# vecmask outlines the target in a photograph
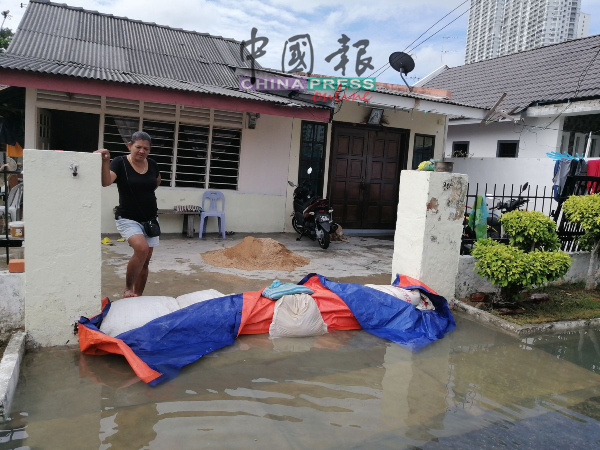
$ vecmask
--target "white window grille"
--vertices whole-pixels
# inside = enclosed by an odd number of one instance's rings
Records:
[[[210,153],[209,188],[220,189],[237,189],[241,143],[241,130],[237,129],[218,128],[214,127],[212,131],[212,144]]]
[[[237,190],[238,186],[242,128],[244,113],[189,107],[181,107],[175,115],[176,105],[167,105],[144,102],[142,118],[105,114],[103,145],[110,151],[113,158],[129,153],[125,145],[133,133],[141,129],[152,137],[152,148],[150,157],[157,162],[162,178],[161,186],[210,189],[226,189]],[[135,103],[121,102],[111,99],[110,109],[114,111],[118,110],[125,114],[134,112],[136,107]],[[107,111],[110,103],[107,98]]]
[[[165,122],[154,120],[144,118],[142,130],[146,132],[151,136],[152,140],[151,158],[155,160],[158,166],[161,176],[161,186],[171,186],[175,135],[175,128],[176,124],[173,122]]]
[[[175,183],[175,187],[189,187],[204,188],[206,181],[206,170],[208,155],[210,128],[209,126],[195,125],[180,123],[179,126],[177,151],[177,155],[175,163],[176,170]]]

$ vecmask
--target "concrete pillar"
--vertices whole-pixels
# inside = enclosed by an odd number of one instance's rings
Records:
[[[37,90],[34,88],[26,88],[25,101],[25,127],[24,148],[36,148],[36,138],[38,133],[37,126],[37,115],[36,100]]]
[[[25,301],[25,328],[34,343],[44,346],[72,344],[76,342],[72,326],[81,315],[87,316],[99,312],[101,295],[101,159],[99,154],[71,152],[30,150],[24,150],[24,177],[25,265],[26,296]],[[69,167],[73,163],[78,165],[78,175],[74,177]]]
[[[457,274],[467,189],[467,176],[462,174],[445,173],[405,170],[401,176],[397,223],[395,237],[392,269],[393,279],[399,273],[418,279],[448,299],[454,298],[456,278]]]

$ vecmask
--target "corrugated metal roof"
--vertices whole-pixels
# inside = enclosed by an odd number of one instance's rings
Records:
[[[468,104],[450,99],[434,96],[421,94],[413,92],[400,91],[396,90],[379,87],[374,91],[386,94],[423,100],[431,101],[435,102],[448,104],[453,105],[469,107],[473,107],[473,105]]]
[[[321,107],[308,102],[293,100],[266,93],[241,91],[227,87],[172,79],[172,78],[133,73],[101,68],[74,63],[66,63],[39,58],[27,57],[5,53],[0,55],[0,67],[18,70],[70,76],[107,81],[113,81],[117,82],[201,93],[221,95],[229,97],[251,100],[259,100],[287,106],[310,107]]]
[[[535,103],[552,102],[563,102],[568,100],[600,97],[600,34],[591,37],[574,40],[448,69],[426,83],[424,87],[448,89],[452,92],[452,99],[468,105],[490,109],[504,92],[508,94],[499,107],[508,112],[517,113]],[[587,75],[583,75],[587,68]]]
[[[7,52],[0,54],[0,67],[12,69],[78,77],[221,95],[244,99],[265,101],[283,105],[307,107],[319,107],[313,104],[265,93],[239,91],[238,80],[235,74],[235,67],[250,68],[250,63],[242,59],[239,42],[230,39],[142,22],[39,0],[32,0],[29,5]]]

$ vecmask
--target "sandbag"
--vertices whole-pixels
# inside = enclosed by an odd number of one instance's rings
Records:
[[[269,333],[271,338],[282,337],[293,337],[316,336],[327,333],[327,326],[323,320],[321,313],[314,299],[306,294],[296,294],[294,295],[287,295],[276,301],[274,309],[273,319],[269,329]]]
[[[180,309],[179,305],[176,299],[171,297],[157,296],[142,296],[127,298],[111,302],[109,311],[103,319],[99,330],[110,336],[115,337],[123,333],[140,327],[153,320]]]
[[[216,298],[223,297],[226,295],[214,289],[209,289],[182,295],[176,298],[176,300],[180,308],[184,308],[192,305],[198,303]]]
[[[366,286],[377,290],[383,292],[387,293],[397,298],[412,304],[413,306],[417,306],[421,300],[420,294],[418,290],[409,290],[389,285],[377,285],[367,284]]]

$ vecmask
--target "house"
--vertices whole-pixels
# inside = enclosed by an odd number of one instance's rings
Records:
[[[286,181],[296,182],[312,166],[312,188],[331,199],[335,219],[347,228],[395,228],[400,171],[432,157],[442,158],[449,116],[484,117],[486,111],[456,102],[447,90],[416,88],[411,92],[404,86],[378,84],[369,101],[322,102],[311,99],[313,92],[307,91],[288,96],[278,92],[240,90],[239,77],[249,72],[250,62],[240,54],[241,43],[231,39],[162,26],[41,0],[31,0],[8,51],[0,54],[0,83],[11,87],[0,92],[0,104],[10,96],[20,98],[25,132],[23,146],[29,148],[90,152],[105,147],[115,156],[126,153],[124,142],[134,130],[143,129],[153,137],[152,157],[158,162],[163,182],[156,192],[160,209],[182,204],[199,204],[205,190],[221,190],[226,196],[227,229],[243,232],[291,232],[292,192]],[[116,232],[112,210],[119,200],[115,186],[103,190],[102,232]],[[181,231],[181,218],[165,216],[160,225],[166,233]],[[381,125],[366,125],[371,109],[381,109]],[[282,77],[293,76],[256,66],[257,72]]]
[[[466,116],[453,117],[450,121],[445,151],[446,157],[544,158],[548,151],[558,151],[584,155],[589,144],[589,156],[600,157],[600,34],[452,68],[444,66],[418,82],[418,86],[451,90],[454,101],[489,110],[487,125],[482,125],[479,119]]]

